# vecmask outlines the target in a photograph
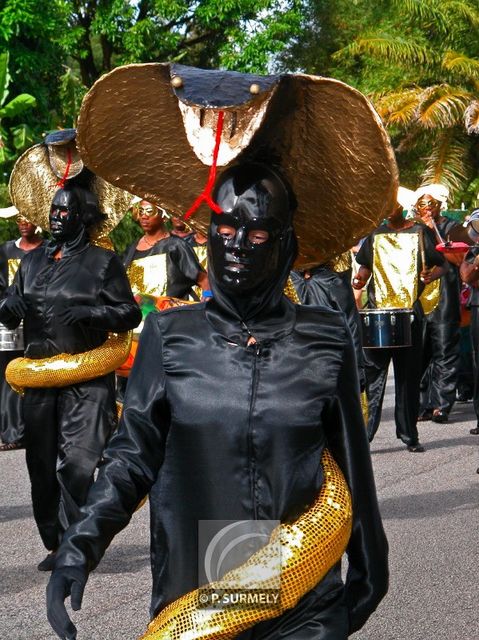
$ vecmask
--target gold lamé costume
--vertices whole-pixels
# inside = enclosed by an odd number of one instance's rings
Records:
[[[419,411],[419,388],[422,371],[422,335],[425,310],[429,311],[437,302],[434,292],[436,283],[426,289],[420,278],[420,273],[425,266],[431,268],[436,265],[444,265],[444,258],[435,249],[435,237],[425,225],[415,224],[398,231],[384,224],[365,239],[356,257],[357,262],[370,270],[372,274],[368,287],[368,307],[394,312],[395,309],[410,310],[412,319],[411,328],[411,345],[392,348],[372,348],[364,349],[368,404],[368,437],[372,441],[380,423],[382,406],[389,364],[392,359],[395,373],[396,403],[395,411],[396,435],[407,446],[418,446],[419,438],[416,424]]]

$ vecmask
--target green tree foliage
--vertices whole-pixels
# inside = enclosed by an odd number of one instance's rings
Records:
[[[25,93],[19,94],[12,98],[9,97],[9,86],[11,78],[9,71],[9,53],[0,53],[0,169],[3,179],[0,184],[4,184],[10,166],[19,154],[29,146],[33,139],[32,131],[28,125],[19,121],[19,116],[36,106],[36,100],[32,95]],[[5,206],[9,199],[4,197],[0,191],[0,206]]]
[[[15,159],[20,146],[40,142],[45,133],[56,128],[74,126],[83,96],[95,80],[118,65],[130,63],[176,61],[205,68],[233,68],[237,70],[265,73],[293,35],[299,33],[302,0],[47,0],[0,0],[0,53],[10,52],[11,87],[14,94],[30,93],[36,97],[36,108],[24,117],[29,129],[16,129],[14,133],[11,160]],[[115,235],[115,242],[121,250],[134,235],[136,227],[126,222]]]
[[[370,71],[364,74],[363,81],[392,135],[403,176],[412,183],[435,181],[447,184],[457,201],[465,200],[469,203],[475,199],[477,186],[474,182],[479,168],[477,138],[475,134],[466,134],[465,117],[479,87],[479,44],[478,40],[479,14],[478,3],[458,0],[392,0],[382,5],[389,8],[386,20],[375,28],[364,32],[335,54],[336,61],[367,58]],[[390,75],[380,73],[384,63],[400,72],[393,83]],[[371,82],[371,71],[383,84],[381,89]],[[470,132],[475,129],[470,122]]]
[[[458,203],[462,201],[472,204],[477,194],[479,161],[479,104],[476,100],[479,81],[479,2],[459,0],[379,0],[373,3],[362,0],[307,0],[310,9],[305,11],[301,34],[281,58],[286,68],[295,68],[344,80],[369,95],[389,130],[396,152],[403,184],[412,187],[427,181],[441,181],[447,184]]]

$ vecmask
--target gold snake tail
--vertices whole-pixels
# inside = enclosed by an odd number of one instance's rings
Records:
[[[122,333],[109,333],[105,342],[98,347],[86,352],[75,354],[59,354],[53,357],[40,359],[16,358],[7,365],[5,376],[7,381],[14,390],[23,395],[24,388],[64,387],[100,377],[117,369],[126,359],[130,351],[132,339],[132,331]]]
[[[163,610],[149,625],[147,632],[138,640],[231,640],[243,631],[263,621],[277,616],[296,605],[300,598],[310,591],[341,558],[349,541],[352,523],[352,505],[348,487],[341,471],[328,451],[324,450],[321,460],[324,473],[324,481],[319,494],[313,505],[292,524],[282,524],[273,531],[268,544],[257,552],[238,568],[227,573],[220,583],[211,583],[203,589],[193,591],[179,598]],[[257,607],[245,608],[223,606],[215,609],[200,608],[199,591],[222,589],[227,582],[228,588],[265,590],[277,585],[277,572],[270,570],[278,567],[279,561],[281,574],[280,605],[273,608]],[[278,540],[280,545],[280,553],[278,554]]]

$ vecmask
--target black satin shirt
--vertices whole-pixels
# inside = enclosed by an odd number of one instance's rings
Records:
[[[55,260],[53,256],[57,246],[51,242],[29,252],[22,260],[9,293],[17,293],[23,297],[28,307],[24,322],[25,356],[35,358],[49,357],[61,353],[76,354],[95,348],[104,342],[109,331],[122,332],[132,329],[141,322],[141,313],[135,301],[122,263],[114,252],[90,244],[83,232],[71,245],[63,245],[61,260]],[[85,305],[91,307],[90,319],[68,326],[61,324],[57,318],[57,313],[66,306]],[[10,315],[4,307],[4,300],[0,305],[0,321],[10,328],[18,326],[20,319]]]
[[[304,272],[292,271],[290,276],[301,303],[306,305],[323,306],[344,312],[353,340],[360,375],[360,379],[364,377],[364,358],[363,354],[360,319],[351,285],[351,277],[349,269],[344,276],[337,273],[327,266],[323,265],[309,269],[310,275],[309,279],[304,277]]]
[[[152,616],[177,597],[198,587],[197,533],[199,520],[290,519],[299,516],[316,497],[324,479],[320,459],[323,448],[327,446],[345,475],[353,496],[353,532],[347,549],[349,564],[345,593],[351,632],[361,627],[388,589],[387,544],[380,518],[365,427],[362,416],[353,344],[342,312],[293,305],[285,298],[261,320],[257,316],[253,331],[259,338],[258,344],[247,346],[248,328],[234,319],[213,299],[208,302],[148,315],[128,385],[121,422],[104,453],[104,461],[83,512],[83,518],[69,529],[58,552],[55,566],[96,566],[114,535],[127,525],[140,499],[149,492],[151,519],[151,552],[153,583],[151,610]],[[308,600],[283,616],[298,616],[307,621],[324,602]]]

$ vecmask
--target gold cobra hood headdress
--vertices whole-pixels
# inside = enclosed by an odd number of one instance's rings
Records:
[[[360,92],[336,80],[302,74],[271,76],[261,76],[225,71],[208,71],[170,63],[149,63],[119,67],[99,79],[84,98],[78,122],[78,145],[83,161],[94,172],[117,186],[154,202],[182,218],[211,178],[210,166],[216,151],[218,175],[230,165],[244,161],[255,161],[279,167],[295,193],[298,204],[294,222],[300,248],[298,266],[322,262],[342,252],[375,228],[394,206],[397,188],[397,168],[388,136],[370,103]],[[189,222],[204,232],[209,224],[210,209],[203,205]]]
[[[76,129],[68,129],[55,132],[45,138],[45,142],[32,147],[22,154],[15,164],[10,178],[9,189],[11,200],[24,217],[34,224],[44,229],[49,229],[49,215],[54,193],[69,180],[81,180],[84,186],[94,192],[98,198],[100,209],[107,217],[93,232],[94,238],[102,238],[115,228],[130,207],[133,196],[97,176],[84,171],[84,164],[77,149],[75,139]]]

